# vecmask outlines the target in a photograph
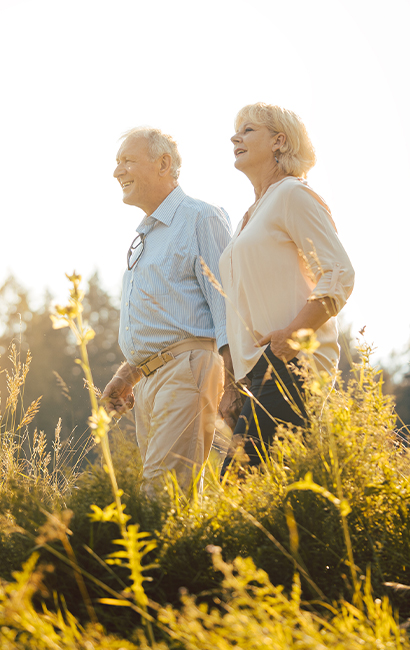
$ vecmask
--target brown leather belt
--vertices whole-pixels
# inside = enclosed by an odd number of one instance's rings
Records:
[[[173,359],[180,354],[187,351],[198,349],[203,349],[217,352],[217,347],[215,339],[203,338],[190,338],[176,343],[169,346],[154,355],[153,355],[137,366],[143,373],[147,377],[155,371]]]

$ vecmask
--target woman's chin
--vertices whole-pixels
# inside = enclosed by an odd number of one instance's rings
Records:
[[[234,163],[234,167],[239,170],[242,171],[244,171],[245,165],[244,166],[244,161],[239,157],[235,159]]]

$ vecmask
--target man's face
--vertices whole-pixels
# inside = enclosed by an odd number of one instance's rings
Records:
[[[154,192],[158,178],[158,161],[151,161],[148,152],[148,144],[146,139],[142,136],[134,136],[130,135],[122,144],[117,154],[117,166],[114,172],[114,176],[119,182],[123,191],[123,202],[127,204],[136,206],[144,209]]]

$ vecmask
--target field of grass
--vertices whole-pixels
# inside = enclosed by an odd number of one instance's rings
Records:
[[[204,495],[181,493],[172,475],[157,500],[148,502],[139,495],[140,463],[135,441],[109,418],[99,403],[87,356],[87,343],[94,335],[81,318],[82,295],[77,275],[72,277],[70,304],[55,311],[55,326],[68,325],[75,335],[91,401],[90,436],[75,450],[61,442],[57,425],[51,450],[43,433],[29,431],[38,403],[23,407],[25,377],[29,371],[30,357],[21,360],[17,348],[10,349],[14,369],[8,373],[8,396],[3,396],[0,426],[0,649],[37,650],[78,648],[86,650],[150,648],[245,650],[410,649],[410,452],[396,433],[396,418],[393,400],[382,392],[382,376],[371,367],[371,351],[363,344],[359,362],[352,365],[350,380],[343,386],[340,379],[332,390],[328,379],[316,371],[311,356],[312,339],[299,340],[307,359],[305,375],[310,419],[308,430],[292,432],[282,427],[258,470],[249,471],[239,449],[232,472],[220,484],[216,454],[206,468]],[[97,446],[97,460],[87,463],[90,448]]]

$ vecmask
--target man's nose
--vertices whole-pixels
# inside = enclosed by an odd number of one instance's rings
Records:
[[[122,172],[122,168],[121,163],[118,163],[113,173],[114,178],[118,178],[121,174]]]

